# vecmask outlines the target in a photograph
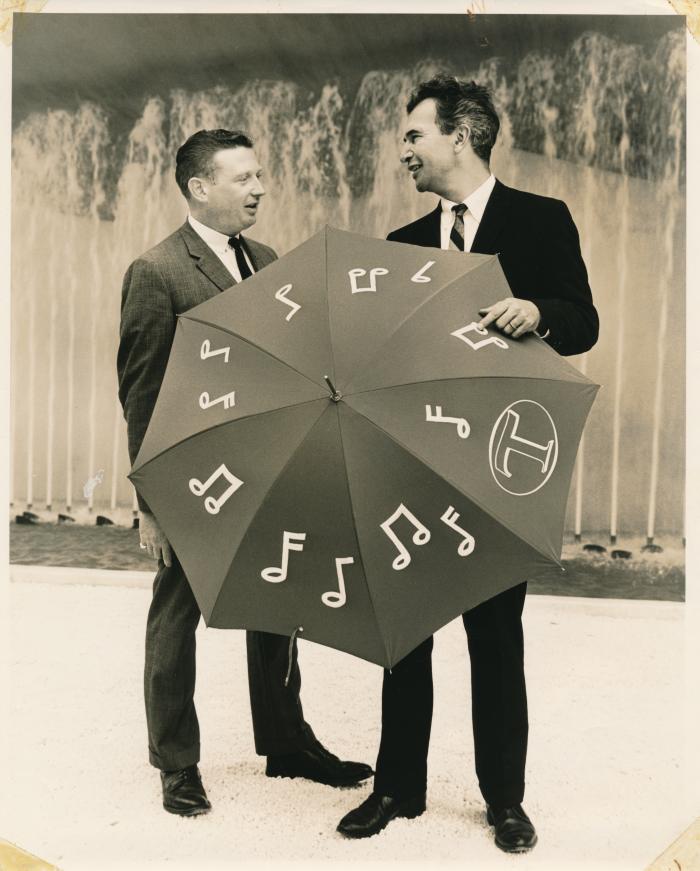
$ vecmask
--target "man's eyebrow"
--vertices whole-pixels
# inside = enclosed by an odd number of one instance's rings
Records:
[[[403,139],[405,141],[410,137],[415,135],[420,132],[417,129],[413,128],[405,132]]]

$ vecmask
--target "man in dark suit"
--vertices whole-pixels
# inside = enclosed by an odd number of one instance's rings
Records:
[[[133,262],[124,277],[118,358],[119,394],[127,422],[131,463],[137,456],[159,392],[175,332],[177,315],[235,285],[277,258],[274,250],[239,234],[254,224],[264,189],[252,142],[244,133],[203,129],[189,138],[176,153],[176,180],[190,208],[185,225]],[[141,547],[159,561],[147,623],[144,680],[150,762],[161,771],[164,809],[188,817],[211,809],[197,767],[200,756],[199,727],[193,699],[195,684],[195,630],[202,615],[178,560],[144,499],[138,495]],[[289,639],[282,636],[250,631],[247,635],[248,671],[256,753],[267,756],[266,775],[281,777],[304,777],[334,786],[352,785],[370,776],[373,770],[365,764],[341,761],[322,746],[304,719],[299,694],[301,680],[294,649],[291,655],[294,666],[285,687]]]
[[[513,339],[534,331],[562,355],[581,354],[597,341],[598,322],[579,245],[578,233],[564,202],[508,188],[491,175],[488,161],[500,125],[487,89],[444,75],[420,84],[410,99],[401,162],[407,166],[418,191],[430,191],[442,197],[435,211],[388,235],[390,241],[498,255],[513,295],[481,310],[481,326],[493,325]],[[524,794],[528,726],[521,618],[527,585],[525,581],[463,614],[471,662],[472,716],[477,776],[498,847],[509,852],[523,852],[536,845],[535,829],[521,805]],[[416,817],[425,811],[428,749],[432,714],[431,636],[384,676],[382,700],[382,734],[372,795],[342,819],[337,830],[349,837],[366,837],[377,833],[396,817]]]

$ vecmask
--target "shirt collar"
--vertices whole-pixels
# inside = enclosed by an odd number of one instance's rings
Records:
[[[487,179],[478,187],[467,196],[462,202],[465,203],[470,213],[479,223],[483,216],[487,203],[495,185],[495,177],[492,172]],[[457,203],[441,198],[441,204],[443,213],[451,213],[452,207]]]
[[[218,231],[202,223],[193,217],[192,214],[188,214],[188,221],[192,227],[208,246],[216,251],[224,251],[229,250],[229,236]]]

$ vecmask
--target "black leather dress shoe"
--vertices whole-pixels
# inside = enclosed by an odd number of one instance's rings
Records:
[[[211,805],[207,798],[197,765],[193,765],[186,768],[172,771],[161,771],[161,777],[163,796],[163,806],[167,812],[184,816],[193,816],[206,813],[211,809]]]
[[[373,836],[381,831],[395,818],[414,818],[419,816],[426,810],[426,798],[425,793],[405,799],[399,799],[372,793],[363,803],[342,818],[336,830],[348,838],[361,838]]]
[[[495,843],[502,850],[513,853],[525,852],[533,848],[537,842],[537,836],[533,825],[520,804],[512,807],[494,811],[491,807],[487,807],[487,820],[490,825],[495,827]]]
[[[291,754],[267,756],[266,775],[270,777],[300,777],[324,784],[336,787],[356,785],[373,774],[372,768],[367,764],[341,760],[318,743],[313,748],[300,751]]]

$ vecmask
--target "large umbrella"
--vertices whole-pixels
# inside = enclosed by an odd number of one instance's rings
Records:
[[[496,255],[471,255],[388,242],[327,228],[261,272],[180,316],[166,373],[154,413],[130,477],[152,509],[177,554],[208,626],[252,629],[307,638],[391,667],[434,631],[473,606],[526,579],[562,570],[559,562],[567,494],[580,436],[597,387],[532,334],[516,342],[478,326],[478,309],[510,294]]]

